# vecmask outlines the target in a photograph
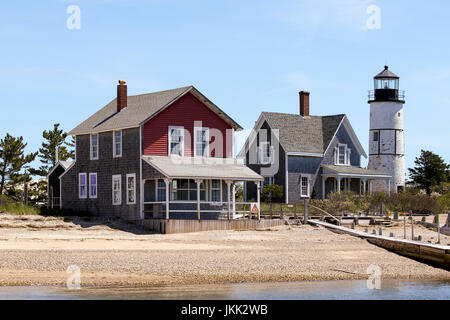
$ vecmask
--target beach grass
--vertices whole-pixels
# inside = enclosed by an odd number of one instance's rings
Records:
[[[13,202],[9,202],[2,204],[0,207],[0,213],[4,213],[14,215],[38,215],[41,213],[40,212],[39,208],[32,206],[26,205],[21,203]]]

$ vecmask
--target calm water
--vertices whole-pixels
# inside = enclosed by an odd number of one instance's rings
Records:
[[[283,300],[296,299],[432,299],[450,299],[450,282],[440,281],[408,281],[382,280],[381,289],[377,290],[367,289],[365,280],[353,280],[351,281],[288,282],[282,283],[255,283],[220,285],[182,286],[170,286],[133,289],[135,288],[95,288],[75,290],[71,290],[61,287],[0,287],[0,300],[11,299],[127,299],[234,299],[238,300],[253,299],[259,300],[270,299],[279,299]]]

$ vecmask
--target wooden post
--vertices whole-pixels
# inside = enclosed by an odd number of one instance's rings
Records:
[[[168,179],[164,179],[166,190],[166,200],[165,198],[166,206],[166,218],[168,221],[170,217],[169,210],[169,198],[170,194],[169,192],[170,180]]]
[[[307,199],[304,199],[304,224],[307,224],[307,222],[309,218],[309,204]]]
[[[227,219],[230,220],[231,214],[231,204],[230,200],[231,198],[230,192],[231,194],[231,181],[226,181],[227,187],[227,198],[228,210],[228,214]]]
[[[404,229],[403,227],[404,231],[404,239],[406,239],[406,216],[404,213],[404,220],[403,218],[404,222]]]
[[[197,187],[197,219],[200,220],[201,220],[201,216],[200,199],[200,187],[202,180],[195,180]]]

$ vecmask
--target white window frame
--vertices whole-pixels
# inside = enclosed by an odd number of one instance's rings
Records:
[[[79,199],[86,199],[87,197],[88,192],[88,188],[87,173],[79,173],[78,178],[78,193]],[[81,176],[84,176],[85,179],[83,180],[85,181],[84,188],[84,195],[81,194],[81,186],[82,188],[81,181]]]
[[[310,193],[310,177],[307,175],[301,175],[300,178],[300,197],[305,198],[305,197],[309,197]],[[303,179],[306,178],[307,180],[307,195],[303,194]]]
[[[168,155],[172,155],[171,150],[171,130],[175,129],[179,129],[182,131],[181,138],[182,136],[181,143],[181,156],[184,156],[184,127],[182,126],[169,126],[168,129]]]
[[[194,127],[194,156],[207,157],[209,157],[210,156],[209,149],[210,140],[209,129],[208,127]],[[202,134],[204,130],[206,133],[206,137],[207,141],[206,142],[207,144],[205,150],[206,156],[205,154],[199,155],[197,153],[197,144],[199,144],[198,140],[197,142],[197,137],[199,130]],[[202,146],[204,141],[202,141]]]
[[[94,199],[96,199],[98,195],[98,178],[97,173],[89,173],[89,190],[88,192],[89,198]],[[92,180],[92,176],[95,176],[95,194],[93,197],[91,194]]]
[[[99,134],[97,133],[90,135],[90,160],[98,160],[99,156]],[[93,152],[93,146],[94,148],[92,141],[94,139],[92,139],[94,135],[98,137],[97,138],[96,145],[95,145],[97,153],[96,157],[94,157]]]
[[[127,204],[129,205],[136,204],[136,173],[126,174],[126,196]],[[129,201],[129,192],[132,191],[133,191],[134,196],[133,194],[134,201],[132,202]],[[134,184],[131,189],[130,187],[131,187],[128,182],[129,179],[127,178],[132,177],[134,182]]]
[[[350,160],[351,150],[352,149],[348,148],[347,144],[342,144],[340,143],[335,147],[334,152],[334,159],[335,165],[350,165]],[[339,159],[340,157],[340,147],[344,147],[344,163],[340,163]]]
[[[113,131],[113,158],[117,158],[122,156],[122,130],[115,130],[117,131]],[[120,147],[119,153],[117,156],[117,146],[116,137],[116,133],[120,132],[118,133],[120,133],[120,143],[119,141]]]
[[[258,156],[259,164],[272,164],[273,162],[273,148],[268,141],[263,141],[265,142],[260,142],[260,144],[258,150]],[[265,157],[264,146],[269,146],[269,152],[270,154],[268,158]]]
[[[120,174],[118,175],[112,175],[112,205],[121,205],[122,203],[122,183],[121,176]],[[118,178],[119,180],[119,202],[117,203],[114,202],[114,191],[115,193],[114,186],[114,180]]]

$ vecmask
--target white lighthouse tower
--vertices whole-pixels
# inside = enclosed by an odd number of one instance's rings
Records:
[[[404,144],[404,122],[403,117],[404,91],[399,91],[399,77],[393,73],[385,66],[383,71],[374,77],[374,90],[369,92],[370,116],[369,155],[369,159],[368,168],[388,173],[392,177],[390,181],[374,180],[371,184],[372,191],[399,191],[404,189],[405,185],[405,164],[404,157],[405,153]]]

